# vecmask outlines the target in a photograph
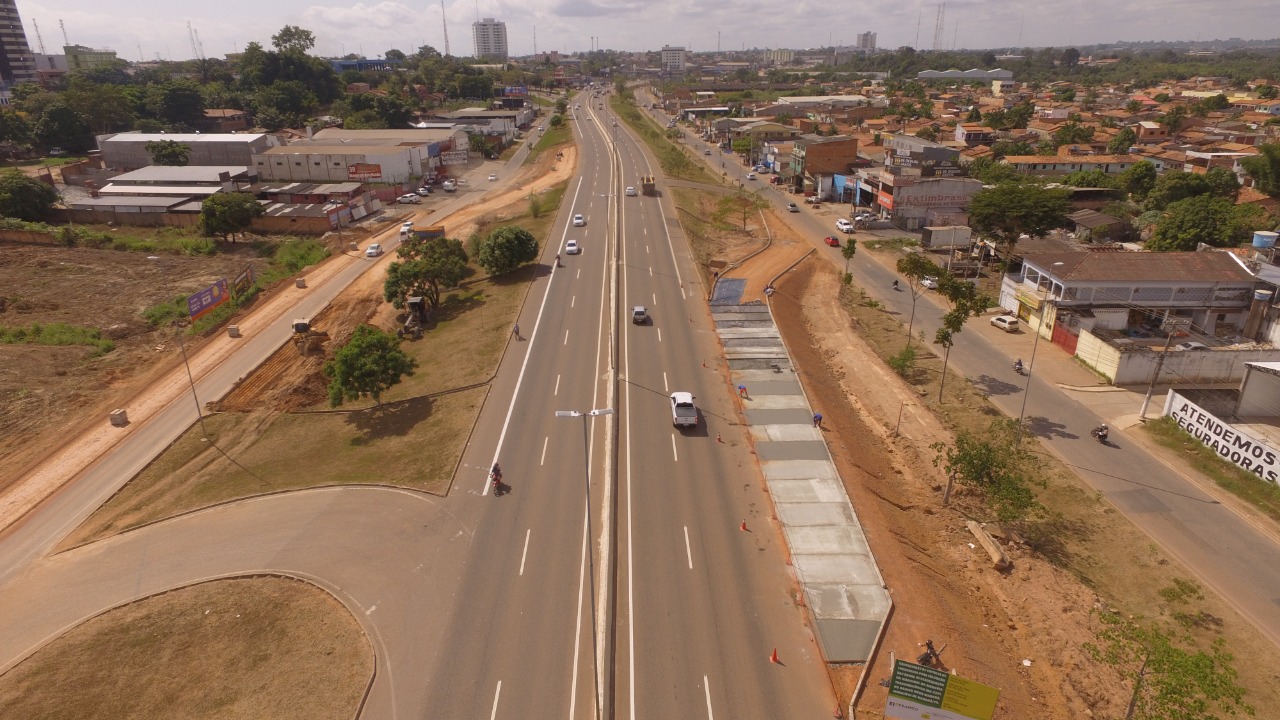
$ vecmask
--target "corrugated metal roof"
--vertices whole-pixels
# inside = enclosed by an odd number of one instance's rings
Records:
[[[221,187],[201,186],[169,186],[147,185],[121,185],[109,184],[99,191],[101,195],[134,196],[154,195],[159,196],[205,196],[212,195],[220,191]]]
[[[248,166],[169,166],[153,165],[112,177],[111,183],[162,182],[202,182],[217,183],[221,172],[228,172],[232,177],[248,173]]]
[[[1031,254],[1024,256],[1024,262],[1046,271],[1058,261],[1064,264],[1054,269],[1053,276],[1061,281],[1100,282],[1117,281],[1213,282],[1254,283],[1254,277],[1240,266],[1229,253],[1213,251],[1200,252],[1136,252],[1103,253],[1083,252]]]

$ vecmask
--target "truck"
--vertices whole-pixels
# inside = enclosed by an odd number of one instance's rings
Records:
[[[445,227],[441,223],[421,229],[415,227],[411,227],[409,233],[417,240],[421,241],[441,239],[446,237]]]
[[[940,226],[936,227],[925,227],[922,232],[921,247],[925,249],[938,249],[968,247],[971,242],[971,228],[964,226]]]
[[[640,177],[640,182],[643,194],[647,196],[654,196],[657,194],[654,176],[649,176],[648,175]]]
[[[675,392],[670,395],[673,426],[680,429],[697,427],[698,423],[698,411],[694,403],[694,396],[687,392]]]

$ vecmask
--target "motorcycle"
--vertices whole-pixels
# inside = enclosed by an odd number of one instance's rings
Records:
[[[896,291],[900,291],[901,290],[899,281],[898,280],[894,280],[891,286],[892,290]]]
[[[1026,369],[1022,362],[1019,360],[1013,364],[1013,368],[1016,374],[1021,375],[1026,375]]]
[[[1106,445],[1108,441],[1109,431],[1104,425],[1091,430],[1091,435],[1097,439],[1099,443]]]
[[[494,470],[490,472],[489,476],[494,496],[496,497],[500,495],[502,491],[502,475],[500,470]]]

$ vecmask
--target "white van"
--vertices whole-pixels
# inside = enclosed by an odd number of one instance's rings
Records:
[[[457,183],[454,179],[445,180],[442,184],[442,189],[447,192],[453,192],[457,190]]]

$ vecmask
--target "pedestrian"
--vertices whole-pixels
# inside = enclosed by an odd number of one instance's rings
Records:
[[[823,416],[820,412],[816,412],[813,416],[813,426],[817,428],[821,428]]]
[[[746,398],[748,397],[747,389],[745,385],[738,385],[737,388],[739,397]]]
[[[513,333],[514,337],[518,340],[522,339],[520,332],[520,329],[518,323],[513,326]]]

